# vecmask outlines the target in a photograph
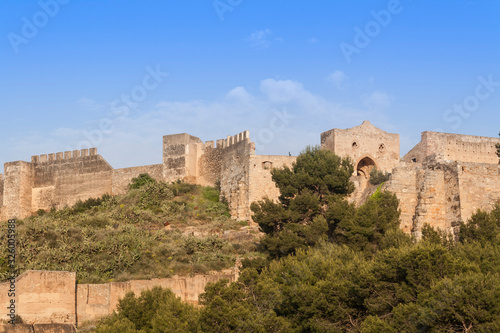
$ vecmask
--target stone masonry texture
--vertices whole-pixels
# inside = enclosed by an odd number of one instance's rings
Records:
[[[163,164],[118,169],[114,169],[94,148],[33,156],[30,162],[22,161],[9,162],[4,165],[5,174],[0,175],[0,219],[5,220],[11,218],[24,218],[42,209],[61,208],[79,201],[108,194],[113,195],[125,193],[132,178],[146,172],[159,181],[172,182],[179,180],[196,184],[220,187],[221,194],[228,202],[232,216],[236,219],[251,221],[250,204],[266,196],[276,201],[280,193],[271,179],[271,169],[286,166],[291,167],[297,157],[273,155],[257,155],[248,130],[238,134],[217,140],[204,142],[197,137],[184,133],[163,136]],[[388,133],[365,121],[361,125],[347,129],[332,129],[320,134],[321,147],[344,157],[349,157],[354,165],[352,180],[357,187],[350,200],[359,204],[366,200],[370,190],[369,180],[371,170],[376,169],[391,174],[390,180],[384,184],[384,189],[394,192],[400,200],[401,218],[401,227],[404,231],[419,236],[422,227],[426,224],[453,232],[460,221],[465,221],[478,209],[491,209],[500,198],[499,166],[495,146],[500,140],[495,138],[432,132],[422,132],[422,141],[401,158],[399,134]]]

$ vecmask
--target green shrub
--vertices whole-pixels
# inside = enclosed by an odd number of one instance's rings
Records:
[[[145,332],[197,332],[197,328],[199,312],[192,306],[181,301],[171,290],[155,287],[151,290],[143,291],[138,298],[131,292],[119,301],[117,313],[101,321],[95,332],[102,333]]]
[[[219,193],[216,188],[210,187],[203,187],[202,192],[202,197],[206,199],[213,202],[219,202]]]
[[[111,196],[109,194],[105,194],[100,198],[90,198],[84,201],[80,200],[80,199],[72,206],[71,211],[73,214],[77,213],[81,213],[101,205],[102,204],[107,200],[109,200]]]
[[[389,180],[390,178],[390,174],[386,172],[379,171],[377,168],[373,168],[370,172],[370,181],[369,179],[370,184],[375,185],[379,185]]]
[[[170,186],[163,182],[150,182],[143,185],[143,189],[145,189],[141,192],[140,199],[141,207],[144,209],[159,209],[163,202],[167,200],[173,199],[174,195],[173,191],[170,188]]]
[[[194,193],[197,191],[198,187],[197,185],[186,183],[180,180],[175,181],[177,182],[172,183],[170,187],[174,195],[177,196],[184,195],[182,194]]]
[[[143,173],[139,175],[139,176],[132,179],[130,184],[129,185],[129,189],[137,189],[142,187],[146,185],[147,184],[156,183],[156,180],[146,173]]]

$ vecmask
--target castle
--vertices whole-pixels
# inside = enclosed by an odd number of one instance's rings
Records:
[[[250,204],[267,196],[273,199],[278,197],[279,191],[271,180],[271,168],[293,165],[296,156],[255,155],[255,143],[251,142],[249,132],[244,132],[216,141],[202,142],[199,138],[186,134],[167,135],[163,137],[163,164],[120,169],[112,168],[95,148],[78,151],[70,151],[32,157],[30,162],[21,161],[5,163],[4,175],[0,175],[0,216],[2,220],[27,217],[41,209],[61,208],[77,201],[106,194],[116,195],[125,193],[130,180],[142,173],[148,173],[155,179],[170,182],[180,179],[191,183],[213,186],[220,183],[221,194],[227,199],[232,216],[237,219],[251,220]],[[466,221],[477,209],[490,210],[500,199],[500,170],[495,145],[500,143],[500,139],[494,138],[431,132],[423,132],[421,141],[403,157],[400,157],[399,135],[385,132],[366,121],[361,125],[348,129],[333,129],[321,134],[321,147],[332,151],[338,155],[350,157],[356,167],[352,179],[357,188],[349,200],[359,202],[370,189],[368,182],[372,168],[391,173],[390,180],[383,185],[383,189],[396,193],[400,201],[402,229],[419,237],[424,223],[451,232],[462,221]]]

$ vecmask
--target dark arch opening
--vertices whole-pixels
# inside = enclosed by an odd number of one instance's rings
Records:
[[[357,175],[360,176],[364,176],[365,178],[369,178],[370,172],[370,171],[376,166],[374,161],[370,158],[369,157],[365,157],[359,161],[356,169],[357,171]]]

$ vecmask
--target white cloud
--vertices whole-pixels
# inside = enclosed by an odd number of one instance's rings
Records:
[[[358,125],[364,120],[379,116],[381,112],[370,108],[389,105],[390,98],[387,94],[375,92],[367,96],[364,101],[368,107],[349,107],[329,101],[311,92],[300,82],[292,80],[265,79],[261,81],[256,93],[251,95],[245,87],[236,87],[227,92],[223,98],[211,101],[180,101],[170,100],[158,101],[152,109],[141,112],[131,112],[129,116],[120,118],[112,113],[110,106],[103,107],[100,117],[74,127],[59,128],[51,133],[35,133],[31,135],[14,136],[9,144],[10,151],[7,155],[14,156],[18,159],[27,160],[33,155],[83,148],[82,144],[97,146],[99,152],[113,167],[118,168],[161,163],[162,159],[162,136],[167,134],[188,133],[205,141],[220,139],[249,129],[251,138],[256,144],[258,154],[270,154],[287,155],[289,151],[296,156],[307,144],[319,144],[321,132],[334,128],[345,128]],[[112,130],[103,132],[100,128],[104,119],[112,120]]]
[[[272,44],[273,42],[282,43],[285,41],[280,37],[276,38],[272,38],[273,32],[269,29],[263,29],[265,30],[261,30],[253,32],[247,39],[251,44],[252,47],[259,49],[264,49],[269,48]]]
[[[328,78],[328,81],[332,82],[336,87],[337,89],[341,89],[342,87],[343,82],[345,81],[346,77],[345,73],[339,70],[335,70]]]
[[[103,106],[95,101],[91,99],[87,98],[83,97],[85,98],[80,98],[76,103],[83,107],[90,110],[99,110],[103,108]]]
[[[280,103],[285,103],[289,102],[294,99],[297,99],[307,93],[304,88],[302,84],[296,81],[288,80],[283,80],[279,81],[272,79],[266,79],[261,82],[260,89],[269,99],[270,101]]]
[[[365,106],[371,109],[378,109],[376,110],[384,109],[388,108],[392,103],[393,97],[384,92],[379,91],[375,91],[370,94],[362,97]]]
[[[316,44],[319,43],[319,40],[316,38],[313,37],[309,39],[308,42],[308,43],[312,44]]]
[[[233,89],[226,95],[227,100],[237,102],[249,102],[253,100],[253,96],[247,92],[245,88],[243,87],[237,87]]]

